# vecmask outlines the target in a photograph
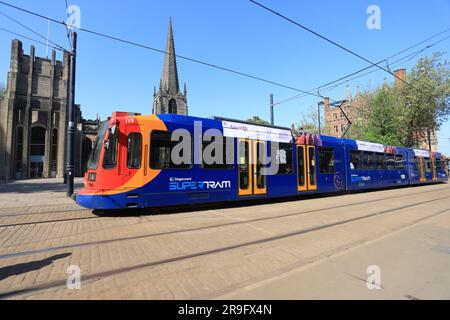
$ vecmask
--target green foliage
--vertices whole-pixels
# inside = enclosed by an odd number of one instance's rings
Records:
[[[437,131],[448,118],[450,114],[450,63],[442,59],[443,53],[434,53],[431,57],[421,58],[407,77],[407,82],[411,84],[402,83],[398,86],[393,88],[385,86],[375,91],[369,92],[363,95],[367,102],[367,106],[364,110],[365,115],[361,121],[355,121],[349,133],[349,137],[356,139],[365,140],[390,145],[403,145],[411,147],[417,147],[420,140],[424,139],[428,133]]]
[[[247,122],[248,122],[260,125],[270,125],[270,122],[267,121],[263,119],[258,116],[253,116],[253,117],[247,120]]]
[[[403,85],[400,91],[401,102],[404,107],[405,128],[405,145],[416,145],[420,136],[425,132],[433,132],[440,129],[442,125],[448,118],[450,114],[450,65],[448,61],[442,59],[443,53],[433,53],[432,57],[425,57],[421,58],[408,76],[408,82],[413,86]]]
[[[385,87],[370,97],[368,107],[370,111],[370,115],[367,122],[367,126],[363,136],[364,140],[366,140],[381,143],[387,145],[402,145],[403,141],[403,132],[402,128],[403,124],[402,107],[400,103],[395,89]]]

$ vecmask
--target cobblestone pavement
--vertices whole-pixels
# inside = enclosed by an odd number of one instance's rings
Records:
[[[34,180],[0,185],[0,299],[136,299],[297,298],[404,298],[410,296],[421,298],[450,298],[450,277],[442,276],[441,271],[450,269],[450,232],[450,186],[444,184],[260,204],[245,205],[222,208],[218,206],[185,210],[134,212],[125,211],[115,215],[97,214],[79,207],[65,195],[65,187],[60,180]],[[389,280],[380,290],[371,291],[366,288],[367,268],[370,258],[388,268]],[[67,285],[69,266],[76,266],[81,272],[81,289],[70,290]],[[396,263],[388,263],[386,259],[404,261],[408,277],[413,277],[416,281],[406,283],[403,276],[394,276]],[[343,258],[340,268],[327,267],[330,262]],[[347,288],[346,293],[331,291],[338,288]],[[81,187],[83,181],[77,180],[77,188]],[[390,250],[384,259],[382,253]]]

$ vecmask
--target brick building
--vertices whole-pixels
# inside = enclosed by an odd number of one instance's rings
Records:
[[[330,102],[329,98],[325,98],[324,105],[325,109],[324,116],[325,124],[329,131],[327,134],[331,136],[338,137],[342,137],[346,130],[348,126],[348,122],[342,111],[336,106],[330,106]],[[366,103],[360,93],[359,87],[354,97],[352,96],[349,85],[347,85],[345,103],[341,107],[344,111],[348,118],[354,123],[357,121],[364,121],[364,108],[366,107]]]
[[[346,114],[353,123],[363,122],[367,120],[365,111],[369,108],[368,103],[361,94],[358,86],[357,93],[353,97],[349,86],[347,84],[345,102],[342,107]],[[348,122],[347,120],[339,108],[334,106],[330,106],[329,98],[325,98],[324,104],[325,108],[324,115],[325,124],[329,131],[327,134],[331,136],[342,137],[348,126]],[[400,80],[398,78],[406,80],[407,74],[406,69],[400,69],[393,72],[397,77],[394,78],[394,85],[396,88],[405,84]],[[429,149],[428,136],[425,131],[418,136],[419,143],[419,147],[423,149]],[[432,151],[437,151],[438,147],[438,140],[436,134],[432,132],[431,137],[431,147]],[[383,86],[388,86],[386,78]]]

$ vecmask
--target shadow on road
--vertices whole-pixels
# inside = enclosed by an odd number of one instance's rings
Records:
[[[0,281],[1,281],[10,277],[19,275],[38,270],[50,265],[54,262],[68,257],[72,255],[71,253],[64,253],[47,258],[42,260],[19,264],[4,267],[0,268]]]

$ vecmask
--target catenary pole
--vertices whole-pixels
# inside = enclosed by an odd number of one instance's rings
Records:
[[[70,55],[69,83],[68,101],[69,115],[69,122],[67,130],[67,164],[66,168],[67,182],[67,196],[70,197],[74,194],[74,153],[75,131],[76,130],[75,123],[75,90],[76,68],[77,35],[77,32],[72,32],[72,51]]]

